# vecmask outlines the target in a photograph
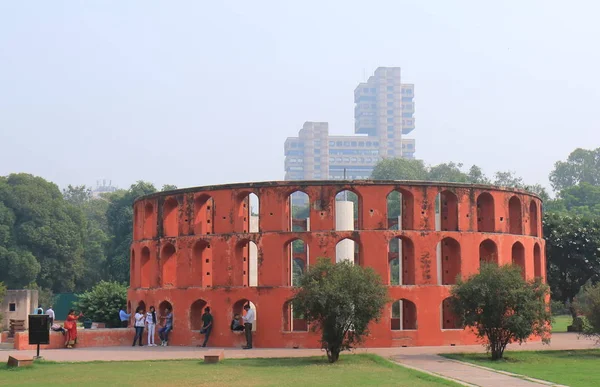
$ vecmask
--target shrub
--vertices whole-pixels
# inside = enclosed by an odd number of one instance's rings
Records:
[[[382,309],[388,301],[386,287],[382,284],[381,279],[372,268],[363,268],[346,261],[334,264],[327,259],[320,259],[316,265],[310,266],[306,274],[302,275],[299,281],[300,288],[293,302],[294,310],[305,311],[305,317],[308,323],[314,323],[312,329],[321,331],[321,343],[327,354],[329,362],[336,362],[341,351],[350,349],[353,345],[361,342],[368,333],[368,326],[371,321],[379,319]]]
[[[472,276],[465,281],[459,280],[452,290],[452,306],[455,313],[462,321],[465,326],[473,328],[478,337],[484,341],[487,348],[491,352],[492,360],[501,359],[507,345],[511,342],[524,342],[533,334],[540,336],[545,343],[549,342],[551,314],[545,302],[545,298],[549,293],[549,288],[538,279],[528,282],[522,279],[519,267],[508,265],[499,267],[493,264],[482,264],[480,272]]]
[[[589,337],[594,338],[600,342],[600,283],[596,283],[598,284],[586,286],[581,301],[577,300],[576,305],[577,309],[583,314],[584,318],[582,321],[582,333]]]
[[[118,327],[120,323],[119,314],[120,309],[125,307],[127,300],[127,287],[117,282],[111,282],[101,281],[90,290],[82,294],[77,295],[78,300],[74,306],[83,313],[86,318],[89,318],[96,322],[103,322],[109,327]]]

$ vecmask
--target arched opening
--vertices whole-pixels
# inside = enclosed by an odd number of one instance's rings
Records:
[[[258,286],[258,249],[256,244],[252,241],[245,240],[241,242],[238,252],[241,250],[243,266],[243,286],[255,287]]]
[[[176,251],[175,247],[171,243],[167,243],[162,249],[160,258],[162,270],[162,287],[175,287],[176,285],[177,262]]]
[[[406,285],[415,285],[415,265],[414,246],[411,240],[405,237],[395,237],[388,244],[388,256],[389,278],[389,282],[391,286]]]
[[[348,261],[359,266],[360,262],[360,258],[359,245],[353,240],[349,238],[345,238],[340,241],[336,244],[336,263],[344,261]]]
[[[190,329],[194,331],[198,331],[202,329],[203,326],[202,317],[204,309],[207,305],[206,301],[202,300],[203,299],[199,299],[191,304],[190,309]]]
[[[308,326],[304,314],[300,310],[293,308],[293,303],[291,300],[284,303],[283,308],[283,332],[304,332],[308,331]]]
[[[490,193],[484,192],[478,196],[477,201],[477,226],[479,232],[495,232],[495,220],[494,199]]]
[[[202,240],[196,242],[192,249],[191,279],[192,278],[191,285],[200,287],[204,285],[204,276],[210,276],[210,264],[211,266],[210,258],[207,253],[209,246],[208,242]]]
[[[344,190],[336,194],[335,201],[335,231],[351,231],[360,229],[359,221],[360,207],[360,200],[357,194],[348,190]]]
[[[289,282],[291,286],[298,286],[298,282],[309,262],[309,246],[302,240],[296,239],[286,244],[287,257],[289,278]]]
[[[529,232],[531,236],[538,236],[538,213],[537,206],[534,200],[531,200],[529,208],[529,222],[530,232]]]
[[[146,307],[146,305],[144,301],[142,300],[140,301],[139,301],[137,306],[136,309],[139,308],[141,308],[143,310],[149,311],[148,310]],[[135,313],[135,310],[131,311],[131,310],[129,311]]]
[[[135,250],[133,249],[131,250],[130,267],[130,285],[133,287],[138,287],[139,280],[137,279],[138,274],[136,271],[135,254]]]
[[[455,315],[452,309],[451,303],[453,298],[449,297],[444,299],[441,305],[441,319],[442,317],[441,329],[447,330],[448,329],[463,329],[462,325],[459,318]]]
[[[196,197],[194,201],[194,220],[193,229],[195,235],[204,235],[213,233],[214,215],[214,207],[213,198],[208,195],[201,195]]]
[[[414,204],[413,195],[408,191],[400,189],[392,191],[388,194],[386,199],[387,203],[387,228],[390,230],[413,230],[413,202]]]
[[[157,319],[162,316],[166,317],[168,313],[167,311],[170,311],[175,316],[172,305],[169,301],[163,300],[159,305],[157,312]],[[161,322],[163,323],[166,321],[163,319],[161,319]],[[174,327],[175,318],[173,318],[173,325]]]
[[[178,211],[178,203],[176,199],[171,197],[164,202],[163,207],[163,235],[166,237],[174,237],[178,235],[177,213]]]
[[[492,240],[486,239],[480,244],[479,248],[480,266],[482,262],[483,263],[492,263],[498,265],[498,253],[496,244]]]
[[[156,225],[152,220],[154,211],[153,205],[150,203],[146,203],[144,211],[144,222],[143,226],[144,228],[143,235],[144,239],[148,239],[153,237],[153,232]]]
[[[458,231],[458,200],[457,196],[453,193],[447,190],[439,193],[439,219],[440,227],[441,231]]]
[[[153,283],[152,278],[151,279],[152,273],[150,259],[150,251],[148,247],[143,247],[141,253],[141,266],[140,264],[141,271],[141,275],[140,282],[142,288],[150,288]]]
[[[535,243],[534,248],[534,277],[539,278],[543,277],[542,274],[542,269],[541,252],[540,247],[538,243]]]
[[[247,233],[255,233],[260,231],[260,201],[258,197],[255,193],[249,192],[251,193],[243,194],[242,195],[240,210],[240,215],[243,219],[242,232]]]
[[[513,196],[509,201],[509,232],[513,234],[522,235],[522,216],[521,201],[517,196]]]
[[[393,302],[391,308],[391,330],[395,331],[400,330],[417,330],[417,316],[416,305],[412,302],[408,300],[404,299],[400,299],[400,300]]]
[[[459,242],[452,238],[448,237],[443,239],[438,244],[439,257],[438,260],[438,284],[443,285],[452,285],[456,284],[456,280],[460,277],[461,271],[461,250]]]
[[[290,231],[297,232],[303,232],[310,231],[310,197],[304,192],[300,191],[296,191],[289,195],[290,221]]]
[[[519,242],[515,242],[512,247],[512,264],[520,267],[521,271],[522,278],[526,280],[525,257],[525,251],[523,245]]]
[[[252,331],[256,331],[257,329],[257,322],[258,320],[257,309],[254,303],[246,299],[243,299],[238,301],[233,305],[232,312],[232,318],[237,314],[238,314],[243,317],[246,313],[245,309],[244,311],[244,306],[248,304],[253,311],[254,309],[255,315],[255,323],[253,324]]]

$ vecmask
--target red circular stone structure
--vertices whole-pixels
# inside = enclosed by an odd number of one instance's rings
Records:
[[[388,286],[390,298],[395,301],[384,309],[380,322],[372,323],[365,346],[380,347],[468,344],[477,342],[474,335],[458,326],[448,306],[449,289],[458,276],[465,277],[478,272],[481,261],[520,265],[526,278],[546,277],[545,244],[541,234],[541,199],[525,191],[489,186],[426,182],[380,181],[293,181],[238,184],[200,187],[153,194],[137,199],[134,205],[134,232],[131,250],[131,285],[128,293],[129,307],[155,305],[160,312],[170,305],[174,314],[174,328],[169,342],[176,345],[192,345],[200,343],[201,312],[205,306],[211,306],[215,325],[208,345],[226,347],[244,345],[244,335],[229,330],[233,313],[242,313],[243,304],[251,302],[256,311],[254,342],[256,347],[286,347],[319,348],[319,334],[309,331],[301,314],[292,312],[289,301],[294,295],[293,279],[318,258],[349,259],[362,266],[373,268]],[[350,208],[337,201],[354,202]]]

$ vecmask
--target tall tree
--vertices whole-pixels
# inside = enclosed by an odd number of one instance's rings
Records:
[[[430,167],[428,174],[428,180],[434,181],[453,182],[469,182],[469,175],[461,171],[463,164],[459,163],[450,162],[448,163],[443,163]]]
[[[390,159],[385,159],[378,162],[372,173],[371,178],[375,180],[427,180],[428,175],[428,171],[423,162],[424,161],[399,158],[394,158]]]
[[[600,186],[600,148],[589,150],[577,148],[569,155],[566,161],[556,161],[554,168],[549,177],[553,189],[558,192],[581,183],[587,183],[596,186]]]
[[[494,178],[493,184],[499,186],[506,187],[519,188],[523,188],[525,185],[522,178],[518,176],[512,171],[499,171],[495,173]]]

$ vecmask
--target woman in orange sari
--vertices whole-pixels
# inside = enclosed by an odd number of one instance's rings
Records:
[[[77,321],[83,314],[76,315],[74,310],[70,309],[68,313],[67,317],[65,321],[64,326],[66,332],[65,337],[65,344],[66,348],[72,348],[76,344],[77,338]]]

